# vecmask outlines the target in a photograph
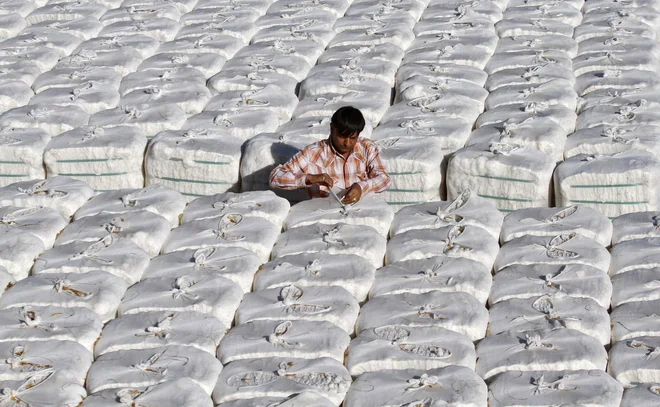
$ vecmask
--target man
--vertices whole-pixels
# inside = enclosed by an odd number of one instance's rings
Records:
[[[378,193],[390,187],[391,181],[380,159],[377,147],[372,141],[358,137],[365,125],[364,117],[358,109],[348,106],[339,109],[332,115],[329,138],[307,146],[286,163],[273,169],[270,175],[270,187],[290,190],[306,187],[311,197],[328,196],[328,189],[337,186],[347,191],[341,203],[352,204],[357,202],[368,192]]]

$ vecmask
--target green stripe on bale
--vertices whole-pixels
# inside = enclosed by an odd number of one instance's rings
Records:
[[[231,163],[227,162],[217,162],[198,160],[192,160],[194,163],[210,165],[228,165]],[[169,158],[170,161],[181,162],[185,161],[184,160],[179,158]]]
[[[486,195],[478,194],[479,197],[490,199],[507,201],[518,202],[532,202],[532,200],[527,199],[511,198],[495,196]]]
[[[196,183],[200,184],[219,185],[227,185],[231,183],[224,181],[204,181],[198,180],[182,179],[167,177],[158,177],[158,179],[161,179],[166,181],[177,182],[181,182]]]
[[[479,177],[487,179],[490,179],[504,181],[516,182],[525,183],[533,183],[533,181],[531,180],[518,179],[514,178],[501,177],[487,176],[483,175],[479,175]]]

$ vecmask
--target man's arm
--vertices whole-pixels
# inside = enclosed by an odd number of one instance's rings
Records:
[[[358,183],[362,190],[362,195],[368,192],[372,192],[376,193],[381,192],[389,188],[391,184],[391,180],[380,158],[377,146],[374,143],[370,142],[367,148],[367,179]]]
[[[309,162],[308,153],[309,155],[309,148],[307,147],[294,155],[286,164],[277,166],[271,171],[269,183],[271,188],[276,188],[290,190],[301,188],[306,186],[306,169]]]

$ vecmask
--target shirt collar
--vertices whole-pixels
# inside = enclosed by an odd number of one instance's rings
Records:
[[[351,152],[346,159],[353,156],[360,161],[365,161],[364,148],[361,137],[359,138],[356,144]],[[344,158],[335,148],[329,136],[325,141],[325,142],[328,147],[329,151],[329,158],[328,162],[331,162],[336,156]]]

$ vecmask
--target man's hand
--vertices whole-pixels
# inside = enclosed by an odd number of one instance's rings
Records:
[[[330,175],[326,174],[308,174],[306,177],[306,184],[308,185],[317,184],[325,186],[329,188],[333,187],[334,183],[333,179]]]
[[[342,199],[342,203],[345,204],[353,204],[358,202],[361,198],[362,194],[362,190],[361,186],[357,183],[354,183],[347,191],[345,195]]]

